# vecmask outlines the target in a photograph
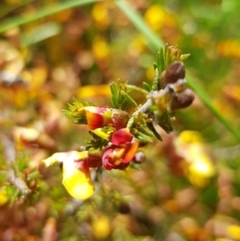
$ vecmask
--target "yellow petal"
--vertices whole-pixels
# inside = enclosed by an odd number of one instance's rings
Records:
[[[109,134],[108,134],[103,131],[102,132],[102,128],[98,128],[94,130],[92,130],[93,133],[102,138],[106,140],[109,140]]]
[[[69,165],[66,161],[63,166],[63,180],[62,182],[66,189],[72,197],[79,199],[86,199],[90,197],[94,192],[95,189],[89,173],[85,173],[77,169],[74,165]]]
[[[228,236],[233,239],[236,240],[240,240],[240,226],[238,225],[230,225],[229,227],[228,225],[227,232]]]
[[[69,163],[71,162],[74,163],[74,161],[83,160],[88,157],[88,151],[76,152],[78,151],[72,151],[68,152],[62,152],[56,153],[44,160],[43,161],[47,167],[57,162],[62,163],[65,161]]]
[[[7,194],[7,192],[6,187],[2,187],[0,190],[0,206],[6,204],[9,198]]]
[[[83,170],[79,170],[76,165],[78,162],[75,161],[84,161],[88,156],[88,151],[76,152],[78,151],[71,151],[69,152],[62,152],[56,153],[51,156],[43,161],[45,165],[49,166],[57,162],[63,163],[63,180],[62,182],[69,194],[75,198],[80,199],[86,199],[90,197],[94,192],[94,186],[90,176],[90,172],[88,168],[83,166]]]

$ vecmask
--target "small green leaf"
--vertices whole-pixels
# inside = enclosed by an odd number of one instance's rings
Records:
[[[77,119],[72,122],[75,124],[87,124],[87,120],[85,119]]]
[[[171,51],[169,47],[170,46],[166,44],[165,49],[165,54],[164,58],[165,60],[164,65],[165,63],[164,68],[165,70],[171,62]]]
[[[113,96],[116,96],[118,91],[117,92],[117,87],[115,83],[110,83],[110,89]]]
[[[157,60],[158,58],[159,71],[161,72],[165,70],[165,63],[164,56],[164,52],[163,48],[160,48],[160,49],[158,53],[158,57]]]
[[[138,132],[139,133],[134,134],[134,135],[139,141],[143,143],[148,143],[153,141],[148,137],[143,135]]]
[[[141,168],[139,164],[138,163],[130,162],[130,167],[135,170],[141,170]]]
[[[110,86],[111,93],[112,95],[112,99],[111,97],[112,104],[114,108],[118,108],[119,107],[118,100],[118,92],[116,83],[111,83]]]
[[[150,137],[154,137],[156,136],[152,133],[154,132],[151,132],[140,126],[136,127],[137,129],[137,130]]]
[[[68,111],[70,110],[65,110],[63,109],[62,111],[64,114],[65,115],[68,117],[72,117],[72,112]]]
[[[158,90],[159,86],[158,88],[159,82],[159,72],[158,68],[155,68],[155,73],[153,81],[152,88],[153,91]]]
[[[118,104],[116,98],[112,97],[111,101],[113,106],[113,107],[117,109],[118,108]]]
[[[122,110],[126,110],[127,106],[129,105],[128,101],[125,100],[122,104],[120,109]]]
[[[156,130],[154,127],[152,122],[148,122],[147,125],[149,129],[153,132],[155,136],[158,140],[162,141],[162,139],[160,135]]]
[[[129,104],[134,105],[132,106],[137,107],[137,104],[132,98],[129,94],[123,91],[121,91],[121,95],[127,100]]]
[[[135,120],[136,119],[132,116],[128,121],[127,126],[128,129],[131,129],[134,124]]]
[[[80,106],[79,106],[81,109],[82,105],[85,106],[90,106],[89,102],[85,101],[83,103],[77,102],[80,103]],[[94,106],[96,105],[91,105]]]
[[[167,112],[165,112],[160,115],[162,116],[158,115],[156,116],[157,124],[159,124],[159,126],[161,126],[166,132],[167,133],[171,133],[169,132],[173,131],[173,129],[169,116]]]
[[[151,88],[148,83],[144,82],[143,83],[143,87],[146,91],[150,92],[151,90]]]
[[[187,59],[190,55],[191,54],[183,54],[180,56],[180,60],[183,61]]]

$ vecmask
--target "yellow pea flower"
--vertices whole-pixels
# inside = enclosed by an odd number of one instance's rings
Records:
[[[227,233],[229,238],[231,238],[235,240],[240,240],[240,226],[238,225],[229,225],[227,229]]]
[[[63,178],[62,182],[64,186],[70,195],[75,198],[80,199],[86,199],[93,195],[95,189],[93,183],[91,179],[88,160],[89,159],[88,155],[88,151],[76,152],[78,151],[72,151],[68,152],[56,153],[51,156],[43,161],[47,167],[57,162],[62,163],[63,165]]]

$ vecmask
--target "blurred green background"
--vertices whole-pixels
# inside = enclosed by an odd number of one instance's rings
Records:
[[[240,106],[240,20],[239,16],[240,0],[207,0],[201,1],[179,0],[129,0],[125,2],[121,0],[88,1],[62,0],[5,0],[0,2],[0,169],[0,240],[87,241],[108,240],[121,241],[125,240],[138,241],[221,241],[240,240],[240,190],[239,185],[240,143]],[[57,151],[79,150],[85,139],[89,137],[84,126],[75,125],[63,115],[62,111],[73,97],[103,106],[110,105],[109,83],[119,80],[141,87],[143,82],[151,83],[154,75],[153,64],[159,46],[164,47],[165,43],[178,46],[184,52],[192,55],[184,62],[190,87],[196,92],[195,100],[189,108],[175,112],[173,124],[174,132],[168,135],[159,130],[163,138],[163,142],[156,141],[142,148],[147,158],[137,169],[129,168],[125,171],[105,171],[96,181],[97,190],[91,199],[84,201],[75,200],[68,195],[61,183],[61,169],[57,166],[46,169],[40,161]],[[141,96],[135,95],[134,99],[140,103],[144,101]],[[37,144],[31,140],[37,136]]]

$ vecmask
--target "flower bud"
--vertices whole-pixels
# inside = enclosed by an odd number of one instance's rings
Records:
[[[145,156],[144,152],[140,151],[137,151],[134,156],[133,161],[134,162],[138,164],[139,164],[145,161]]]
[[[111,120],[112,112],[110,108],[99,107],[91,106],[85,106],[84,109],[86,114],[87,124],[89,129],[92,130],[105,126],[112,122]]]
[[[174,61],[176,62],[171,63],[167,68],[165,72],[165,80],[166,84],[170,83],[174,83],[180,79],[183,79],[185,76],[185,68],[183,63],[179,61]]]
[[[192,90],[188,88],[187,88],[183,90],[183,91],[175,93],[172,98],[171,101],[170,106],[172,110],[178,109],[185,108],[191,105],[194,99],[194,95]]]

